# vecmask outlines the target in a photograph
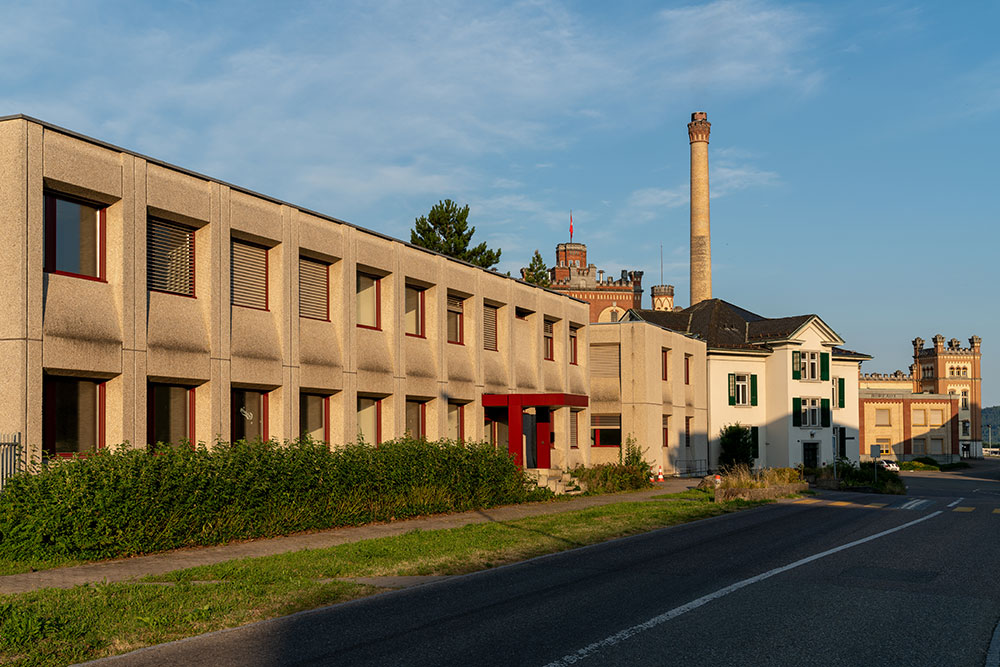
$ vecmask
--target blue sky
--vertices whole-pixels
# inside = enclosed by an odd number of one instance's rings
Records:
[[[646,286],[660,282],[660,243],[664,252],[663,281],[675,285],[678,305],[688,301],[688,120],[692,111],[705,110],[711,122],[713,294],[768,317],[817,312],[851,347],[875,355],[865,371],[907,369],[913,337],[984,338],[984,405],[1000,404],[999,310],[994,307],[998,196],[996,156],[1000,151],[1000,51],[995,34],[1000,18],[998,3],[887,2],[790,3],[723,0],[709,3],[492,2],[160,2],[4,2],[0,36],[0,114],[25,114],[406,240],[414,219],[443,197],[469,204],[477,238],[503,250],[501,270],[517,273],[537,247],[551,264],[556,243],[567,240],[570,208],[578,241],[588,243],[591,261],[607,271],[644,270]]]

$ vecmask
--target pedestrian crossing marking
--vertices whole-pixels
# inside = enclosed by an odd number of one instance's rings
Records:
[[[960,507],[956,507],[952,510],[955,512],[964,512],[966,513],[974,511],[975,508],[970,506],[958,506]]]

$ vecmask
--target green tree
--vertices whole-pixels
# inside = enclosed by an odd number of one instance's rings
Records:
[[[549,272],[539,251],[536,249],[529,265],[526,269],[522,269],[522,278],[527,282],[544,287],[550,286]]]
[[[450,199],[445,199],[432,207],[428,215],[416,219],[414,228],[411,232],[411,243],[467,262],[485,268],[490,268],[498,263],[501,255],[501,249],[489,250],[484,242],[469,248],[476,227],[469,227],[467,221],[469,206],[460,207]]]
[[[737,422],[723,427],[720,432],[720,445],[719,468],[725,470],[737,465],[743,464],[749,466],[753,466],[753,448],[751,430]]]

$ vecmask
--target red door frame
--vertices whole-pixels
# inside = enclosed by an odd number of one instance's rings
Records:
[[[508,411],[508,450],[517,466],[524,467],[522,410],[527,407],[545,407],[549,408],[562,406],[585,407],[589,406],[589,399],[587,395],[564,394],[552,393],[554,394],[482,394],[483,407],[506,407]],[[551,464],[551,416],[548,420],[536,422],[536,460],[539,468],[549,468]]]

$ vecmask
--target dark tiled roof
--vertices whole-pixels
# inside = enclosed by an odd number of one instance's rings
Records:
[[[767,341],[786,339],[815,315],[808,315],[780,318],[766,318],[719,299],[709,299],[683,310],[674,312],[635,309],[631,311],[636,317],[673,330],[698,336],[712,348],[768,351]]]
[[[833,347],[832,352],[833,356],[845,358],[853,358],[865,360],[874,358],[870,355],[855,351],[837,347]]]

